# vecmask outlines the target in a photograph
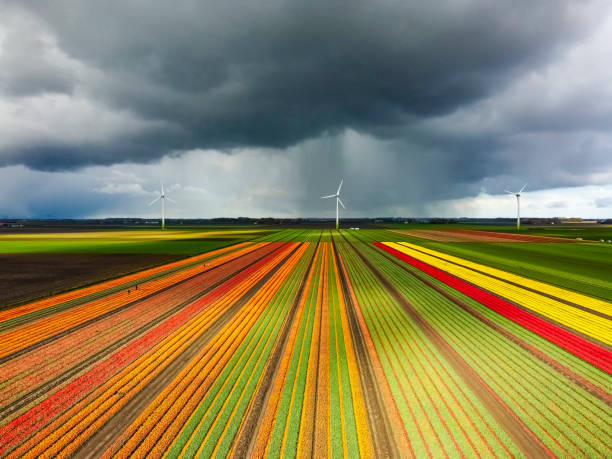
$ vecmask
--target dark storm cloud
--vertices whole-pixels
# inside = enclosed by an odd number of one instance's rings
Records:
[[[4,164],[22,163],[38,169],[60,169],[125,161],[151,161],[172,151],[193,148],[286,147],[323,135],[339,133],[348,128],[403,142],[405,135],[420,137],[417,151],[443,152],[439,160],[458,164],[466,160],[475,164],[455,180],[472,183],[489,171],[483,153],[498,141],[483,135],[455,138],[433,129],[419,130],[420,120],[443,116],[502,89],[518,72],[556,56],[561,47],[585,33],[592,25],[588,2],[558,1],[493,2],[478,0],[442,4],[435,2],[357,1],[309,2],[268,1],[180,2],[89,2],[60,0],[7,2],[16,16],[26,15],[50,37],[67,62],[63,69],[44,53],[46,44],[38,38],[28,39],[27,30],[17,27],[24,35],[4,38],[3,66],[8,76],[3,82],[4,92],[12,97],[40,93],[75,94],[99,108],[130,116],[143,125],[117,132],[122,123],[110,123],[107,135],[101,140],[71,129],[68,134],[9,146],[0,156]],[[488,162],[498,168],[498,159]]]
[[[9,30],[3,38],[0,57],[0,89],[6,94],[12,96],[24,96],[48,92],[68,93],[72,91],[75,77],[69,70],[64,69],[54,61],[50,52],[51,44],[39,35],[22,33],[23,29],[34,25],[30,22],[22,21],[21,27]]]

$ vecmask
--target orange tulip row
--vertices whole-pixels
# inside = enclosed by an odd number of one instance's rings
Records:
[[[210,388],[217,380],[221,373],[257,320],[265,311],[270,300],[281,286],[305,250],[305,244],[246,303],[237,314],[190,362],[164,390],[140,415],[105,454],[107,458],[119,444],[121,448],[114,454],[119,457],[148,455],[161,456],[172,443]],[[268,265],[267,270],[271,269],[274,265]],[[256,284],[249,279],[251,286]]]
[[[191,418],[193,428],[186,423],[178,436],[188,439],[181,451],[168,456],[180,457],[194,455],[200,457],[205,449],[211,452],[211,456],[218,452],[225,437],[231,437],[230,429],[234,430],[232,421],[237,420],[241,417],[236,413],[238,406],[250,395],[246,395],[245,386],[238,388],[237,383],[245,374],[246,369],[261,364],[263,355],[261,349],[270,345],[271,340],[275,340],[278,335],[269,332],[278,328],[286,312],[286,304],[290,303],[291,298],[284,297],[284,301],[273,301],[274,296],[283,289],[289,276],[306,252],[310,243],[305,243],[279,271],[269,280],[269,285],[262,288],[252,300],[252,307],[260,311],[259,316],[264,319],[259,321],[259,326],[253,328],[250,341],[244,344],[253,344],[259,352],[247,352],[245,345],[241,355],[232,356],[232,360],[237,361],[239,356],[244,363],[242,370],[238,370],[241,366],[235,366],[229,371],[229,365],[224,369],[225,377],[214,382],[218,385],[218,390],[201,403],[198,410],[193,411]],[[247,373],[250,378],[259,379],[261,372]],[[229,412],[229,416],[222,421],[223,414]],[[265,341],[261,340],[263,336],[267,336]],[[277,313],[284,310],[282,315]],[[293,288],[288,291],[294,292]],[[259,334],[259,338],[254,338]]]
[[[319,364],[318,358],[309,358],[307,361],[308,368],[307,369],[301,416],[299,427],[299,435],[297,445],[297,457],[303,457],[312,456],[314,455],[312,438],[316,430],[316,421],[317,405],[323,401],[317,401],[317,386],[320,372],[318,368]],[[315,304],[313,323],[312,336],[309,347],[308,356],[317,356],[318,350],[320,345],[322,329],[321,325],[323,304],[323,293],[326,285],[326,263],[323,261],[327,258],[328,244],[322,243],[321,246],[320,257],[317,262],[319,268],[318,277],[316,288],[312,293]],[[283,444],[286,444],[286,438],[289,426],[285,425]],[[291,426],[295,429],[299,426]]]
[[[270,396],[260,421],[257,436],[255,440],[252,457],[263,457],[266,451],[275,420],[277,416],[283,386],[288,373],[292,355],[292,352],[284,352],[278,369],[270,391]],[[308,297],[314,282],[313,278],[318,259],[321,251],[321,245],[316,250],[314,257],[315,261],[309,271],[303,294],[298,307],[287,341],[286,350],[294,350],[297,343],[300,327],[300,325],[304,319],[304,314],[309,314],[305,311]]]
[[[336,284],[339,300],[342,336],[342,340],[336,340],[336,342],[342,345],[346,354],[346,360],[348,368],[348,373],[351,392],[352,406],[354,412],[360,456],[365,457],[372,457],[374,453],[369,430],[367,423],[367,418],[363,396],[361,389],[359,371],[357,367],[350,330],[347,317],[347,305],[344,298],[340,282],[340,276],[338,270],[338,264],[339,260],[336,259],[336,254],[332,252],[333,265]]]
[[[152,322],[219,281],[241,270],[247,265],[278,248],[279,243],[271,243],[241,257],[230,261],[223,266],[190,279],[183,283],[162,291],[119,312],[64,336],[18,358],[13,359],[2,365],[3,380],[0,384],[0,406],[5,405],[45,383],[50,381],[80,362],[89,359],[109,346],[126,337]]]
[[[246,254],[260,247],[258,243],[215,259],[205,265],[199,264],[195,266],[172,274],[168,276],[145,282],[133,291],[125,290],[111,295],[59,313],[5,332],[0,334],[0,357],[3,357],[83,323],[96,318],[108,312],[119,308],[129,303],[145,297],[198,274],[205,272],[221,264]]]
[[[253,275],[248,277],[233,288],[229,294],[217,299],[189,321],[119,372],[35,434],[18,448],[12,452],[10,457],[35,457],[40,454],[49,455],[65,454],[74,451],[94,432],[98,429],[135,395],[146,387],[147,383],[177,358],[239,298],[245,293],[292,249],[285,246]]]

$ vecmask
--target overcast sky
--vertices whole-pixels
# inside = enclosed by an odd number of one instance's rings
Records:
[[[462,0],[431,2],[411,0],[338,0],[164,1],[0,0],[0,217],[57,217],[154,216],[160,209],[146,206],[156,195],[161,180],[176,204],[168,204],[168,217],[267,216],[332,216],[335,205],[318,197],[335,191],[342,176],[346,216],[432,216],[513,217],[516,202],[502,191],[515,190],[528,183],[522,213],[526,216],[612,217],[612,3],[608,0]]]

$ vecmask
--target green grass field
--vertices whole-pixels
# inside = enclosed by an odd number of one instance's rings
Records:
[[[378,241],[407,241],[480,263],[612,301],[612,244],[595,242],[564,244],[538,243],[439,242],[431,241],[398,234],[382,228],[356,231],[343,230],[343,234],[353,234],[357,239],[365,242]],[[321,234],[319,230],[293,229],[254,229],[250,227],[188,227],[163,231],[155,229],[137,229],[73,232],[0,234],[0,254],[66,253],[79,254],[169,254],[183,256],[190,256],[245,241],[312,241],[313,234]],[[539,235],[570,237],[580,233],[585,241],[612,238],[612,227],[601,225],[585,225],[581,227],[560,225],[555,227],[525,226],[521,233]],[[403,225],[397,224],[388,228],[417,229],[452,229],[463,228],[510,232],[515,231],[510,226],[465,225]],[[323,243],[331,240],[328,231],[322,231]]]
[[[79,232],[41,233],[7,234],[0,235],[0,253],[104,253],[123,254],[127,253],[138,254],[178,254],[189,256],[260,237],[269,233],[269,230],[256,230],[249,228],[233,229],[199,228],[201,229],[135,230],[93,231]]]
[[[438,242],[407,236],[384,230],[362,230],[358,232],[345,232],[355,235],[359,240],[367,242],[376,241],[406,241],[520,275],[608,300],[612,299],[612,244],[592,242],[564,244],[560,243],[499,243],[477,242]]]

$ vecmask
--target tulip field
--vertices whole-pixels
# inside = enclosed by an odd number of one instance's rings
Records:
[[[595,277],[566,274],[574,280],[565,284],[562,269],[539,259],[523,271],[518,261],[496,262],[497,250],[507,251],[520,242],[536,251],[589,253],[594,245],[556,240],[502,242],[498,250],[493,231],[472,242],[475,231],[463,233],[461,242],[427,234],[426,243],[419,243],[424,234],[381,230],[341,231],[295,229],[248,233],[248,237],[176,261],[0,310],[0,457],[301,457],[612,457],[612,275]],[[471,243],[475,250],[490,251],[490,255],[468,256]],[[597,261],[594,270],[608,262]]]

